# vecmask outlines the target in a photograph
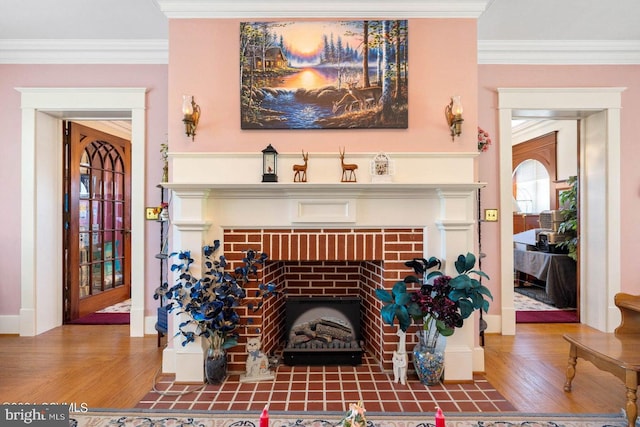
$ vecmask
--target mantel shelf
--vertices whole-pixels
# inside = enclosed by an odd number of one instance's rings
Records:
[[[399,197],[403,198],[410,197],[434,195],[440,192],[460,192],[473,191],[485,187],[486,183],[480,182],[458,183],[261,183],[249,184],[245,183],[233,184],[207,183],[181,183],[169,182],[160,185],[177,193],[200,192],[205,192],[212,196],[229,198],[284,197],[316,197],[320,196],[341,197],[356,197],[371,198],[379,197],[388,198]]]

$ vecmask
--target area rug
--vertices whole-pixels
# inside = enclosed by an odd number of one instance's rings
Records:
[[[577,323],[578,321],[576,310],[564,310],[548,311],[516,311],[516,323]]]
[[[103,325],[126,324],[130,324],[130,313],[108,312],[95,312],[79,318],[75,320],[69,322],[70,324],[95,325]]]
[[[131,298],[126,300],[107,307],[101,310],[98,310],[97,313],[129,313],[131,310]]]
[[[125,410],[102,410],[83,413],[71,413],[70,420],[70,427],[106,427],[111,426],[130,427],[261,427],[259,413],[207,412],[168,412]],[[445,427],[610,427],[627,427],[627,421],[623,414],[543,414],[508,413],[457,413],[445,415]],[[306,413],[271,413],[268,425],[272,427],[331,427],[340,426],[344,414],[304,412]],[[435,418],[433,413],[414,414],[386,414],[366,413],[367,427],[435,427]]]
[[[538,301],[551,307],[547,309],[556,309],[553,303],[553,301],[548,298],[545,289],[534,286],[520,286],[518,287],[514,287],[514,292],[520,294],[537,301]]]

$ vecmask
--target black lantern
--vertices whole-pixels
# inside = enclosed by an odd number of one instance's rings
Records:
[[[263,157],[263,175],[262,182],[277,182],[277,152],[270,143],[263,151],[262,149]]]

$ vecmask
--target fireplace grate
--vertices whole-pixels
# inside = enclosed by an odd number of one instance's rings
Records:
[[[287,341],[283,354],[284,362],[289,365],[328,365],[345,364],[358,365],[362,363],[363,344],[360,339],[360,299],[355,297],[291,297],[286,299],[286,321]]]

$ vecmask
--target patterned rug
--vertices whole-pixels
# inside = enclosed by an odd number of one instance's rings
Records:
[[[87,413],[72,413],[70,419],[70,427],[260,427],[259,413],[206,412],[166,412],[123,410],[101,410]],[[623,414],[538,414],[513,413],[458,413],[454,414],[445,414],[445,427],[610,427],[627,427],[627,422]],[[283,413],[270,413],[269,427],[335,427],[340,425],[344,414],[306,412],[301,414]],[[435,427],[435,418],[433,413],[415,414],[383,414],[367,413],[367,427]]]
[[[97,313],[130,313],[131,307],[131,299],[128,299],[124,301],[105,308],[101,310],[97,311]]]
[[[559,310],[546,298],[545,290],[531,286],[527,287],[522,286],[520,287],[514,287],[514,303],[516,310],[525,311]]]

